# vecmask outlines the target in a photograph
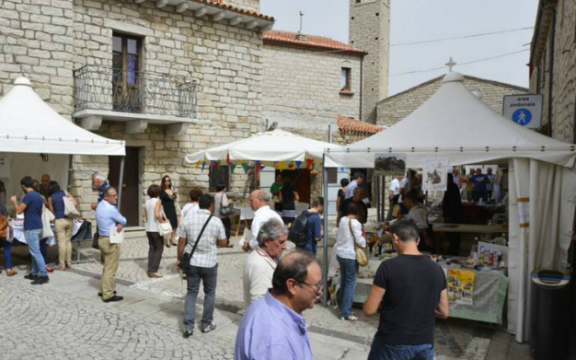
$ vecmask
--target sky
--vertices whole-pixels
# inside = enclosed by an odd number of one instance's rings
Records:
[[[486,36],[406,46],[394,46],[394,44],[432,40],[533,27],[535,23],[538,0],[391,0],[391,47],[389,96],[397,93],[448,72],[445,66],[451,56],[458,63],[466,63],[516,52],[520,53],[499,58],[466,65],[455,65],[454,70],[469,75],[521,86],[528,87],[528,68],[530,43],[533,33],[533,29],[524,30]],[[299,12],[304,11],[303,33],[326,36],[348,43],[348,24],[349,0],[261,0],[261,13],[275,17],[276,21],[274,28],[278,30],[299,31]],[[404,73],[415,71],[428,70],[437,68],[443,69],[409,74]]]

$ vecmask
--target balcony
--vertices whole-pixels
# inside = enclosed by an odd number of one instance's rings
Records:
[[[81,126],[89,130],[97,130],[101,125],[103,120],[126,122],[126,133],[133,133],[145,132],[148,124],[167,125],[167,135],[175,135],[185,133],[189,125],[195,121],[197,113],[197,81],[183,77],[145,72],[126,71],[109,67],[93,65],[87,65],[74,72],[74,118],[79,122]]]

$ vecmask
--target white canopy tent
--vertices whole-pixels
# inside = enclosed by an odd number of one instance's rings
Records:
[[[191,163],[217,161],[224,161],[228,159],[228,155],[230,161],[260,161],[265,164],[274,162],[289,161],[303,161],[307,158],[323,159],[323,155],[324,149],[336,149],[341,147],[337,145],[310,139],[296,135],[292,133],[277,129],[277,130],[254,134],[250,137],[227,144],[202,151],[186,156],[186,162]]]
[[[123,141],[111,140],[95,134],[80,127],[60,115],[41,99],[32,88],[30,82],[27,78],[21,77],[15,80],[14,86],[0,101],[0,155],[5,159],[11,159],[5,163],[12,165],[1,173],[13,175],[7,178],[35,173],[54,172],[52,178],[60,182],[63,188],[68,184],[69,155],[100,155],[125,156],[125,145]],[[40,157],[31,154],[48,154],[53,155],[48,163],[43,163]],[[17,184],[12,184],[11,192],[18,188]],[[10,180],[6,186],[10,189]]]
[[[510,204],[509,237],[510,256],[509,263],[508,319],[509,331],[516,334],[516,340],[520,342],[528,340],[530,317],[530,273],[536,269],[564,270],[573,229],[576,197],[576,146],[553,139],[521,127],[491,110],[463,85],[463,75],[453,72],[445,76],[442,86],[428,101],[407,117],[385,131],[341,149],[326,149],[325,167],[374,167],[375,153],[405,153],[408,168],[422,168],[424,159],[435,158],[447,158],[450,166],[484,163],[507,163],[509,167],[509,186]]]

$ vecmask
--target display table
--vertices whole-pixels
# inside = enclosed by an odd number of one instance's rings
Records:
[[[504,272],[495,270],[481,271],[470,269],[463,269],[473,271],[475,276],[474,283],[474,289],[472,295],[473,301],[473,305],[461,304],[450,302],[450,317],[459,318],[490,323],[502,324],[502,317],[508,284],[508,279]],[[373,281],[373,276],[382,261],[385,261],[391,258],[385,258],[381,261],[380,258],[371,256],[368,267],[360,268],[353,302],[362,304],[367,300]],[[334,294],[338,291],[340,282],[338,264],[334,256],[330,264],[330,269],[328,279],[332,281],[331,299],[335,299]],[[448,269],[462,269],[457,265],[449,265],[438,263],[447,273]]]
[[[27,246],[27,242],[25,238],[24,229],[24,216],[22,213],[21,215],[17,215],[17,219],[11,220],[9,224],[13,231],[13,239]],[[73,225],[74,223],[73,229],[72,236],[75,236],[83,222],[82,220],[74,220]],[[56,245],[56,241],[55,237],[49,237],[46,243],[50,246]],[[54,222],[52,222],[51,225],[53,233],[55,234]]]
[[[459,224],[451,224],[437,223],[433,223],[433,232],[458,233],[483,233],[487,234],[494,233],[508,233],[508,227],[501,225],[481,225]]]

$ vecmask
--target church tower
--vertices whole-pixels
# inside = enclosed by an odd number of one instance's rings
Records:
[[[375,124],[377,120],[376,107],[377,102],[388,96],[390,37],[390,0],[350,0],[349,37],[350,45],[363,50],[368,53],[363,62],[363,86],[362,113],[361,120]]]

